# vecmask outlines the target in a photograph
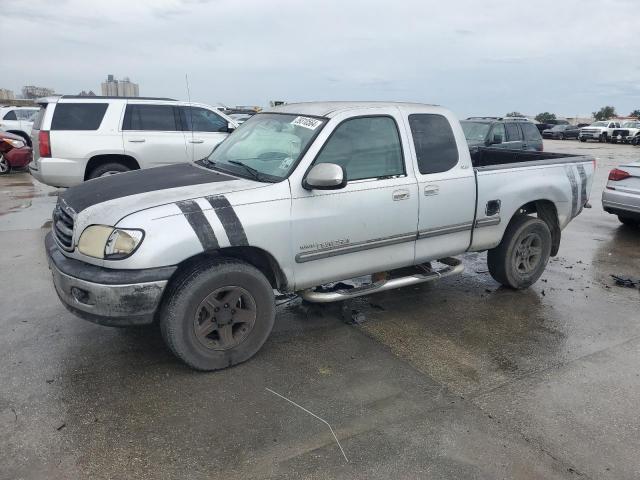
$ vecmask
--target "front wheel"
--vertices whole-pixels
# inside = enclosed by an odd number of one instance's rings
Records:
[[[192,368],[204,371],[217,370],[235,365],[251,358],[263,345],[271,331],[275,320],[275,300],[272,288],[265,276],[256,268],[238,260],[220,257],[204,261],[175,280],[165,294],[166,298],[160,313],[160,327],[164,341],[174,354]]]
[[[10,165],[9,165],[8,161],[4,155],[0,153],[0,175],[4,175],[9,173],[11,169]]]
[[[579,140],[582,142],[586,142],[587,140],[587,139],[583,137],[579,137]]]
[[[564,140],[564,136],[561,132],[558,136],[559,141],[560,140]]]
[[[488,251],[487,259],[489,271],[494,280],[507,287],[518,289],[528,288],[540,278],[549,260],[551,248],[551,235],[548,225],[543,221],[537,218],[521,215],[513,218],[506,230],[501,243],[496,247]]]

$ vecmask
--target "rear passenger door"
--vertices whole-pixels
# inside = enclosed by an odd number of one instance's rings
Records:
[[[505,148],[512,149],[524,149],[524,145],[523,136],[521,130],[519,126],[516,122],[505,122],[506,138],[506,143]]]
[[[470,243],[475,207],[475,178],[466,149],[461,155],[450,122],[455,119],[447,119],[444,115],[425,113],[414,113],[408,115],[408,121],[413,140],[413,153],[416,163],[416,174],[418,181],[419,208],[418,237],[416,245],[416,263],[445,257],[465,251]],[[459,158],[463,154],[467,154],[466,158]],[[460,141],[465,144],[464,137]]]
[[[134,157],[143,168],[179,163],[188,161],[185,135],[182,129],[180,118],[179,107],[169,104],[144,104],[128,103],[125,110],[122,126],[123,141],[125,153]]]

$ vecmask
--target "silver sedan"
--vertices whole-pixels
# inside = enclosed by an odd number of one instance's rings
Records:
[[[627,225],[640,226],[640,161],[622,165],[614,169],[609,173],[608,182],[602,194],[602,202],[603,208],[606,212],[617,215],[621,222]]]

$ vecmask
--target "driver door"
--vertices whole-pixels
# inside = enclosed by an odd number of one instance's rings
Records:
[[[299,182],[292,182],[292,235],[296,289],[307,288],[321,284],[413,264],[418,214],[417,182],[412,174],[408,174],[404,153],[409,151],[406,134],[398,128],[402,121],[395,109],[375,108],[360,117],[339,116],[332,121],[335,127],[316,156],[313,163],[332,163],[343,167],[348,182],[345,187],[333,190],[305,190]]]

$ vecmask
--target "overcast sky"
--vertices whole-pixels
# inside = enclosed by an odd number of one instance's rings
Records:
[[[587,114],[604,105],[613,105],[621,115],[640,107],[640,53],[637,40],[640,22],[636,0],[537,0],[533,1],[461,0],[442,1],[414,0],[358,1],[340,0],[99,0],[0,0],[0,43],[4,48],[0,63],[0,86],[17,92],[26,84],[50,87],[61,93],[73,94],[90,89],[99,94],[101,81],[110,73],[139,83],[141,95],[186,99],[185,72],[189,76],[192,100],[213,104],[267,105],[269,100],[402,100],[441,104],[461,115],[498,115],[514,110],[527,114],[549,111],[564,115]]]

